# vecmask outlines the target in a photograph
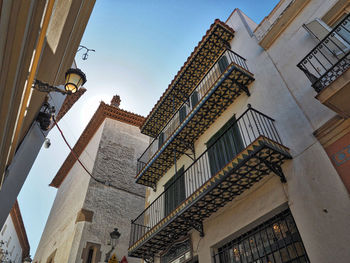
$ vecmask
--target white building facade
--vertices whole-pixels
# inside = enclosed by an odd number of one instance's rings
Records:
[[[120,262],[124,256],[130,262],[140,262],[140,259],[128,258],[127,252],[130,234],[130,222],[144,206],[144,199],[145,191],[144,187],[134,183],[134,176],[136,169],[136,160],[148,143],[149,137],[141,134],[139,128],[144,119],[142,116],[119,109],[120,100],[119,96],[115,96],[110,105],[102,102],[87,126],[81,135],[73,149],[74,153],[79,157],[79,163],[71,152],[50,184],[58,189],[52,208],[34,258],[32,262],[75,262],[88,263],[107,262],[113,255]],[[111,234],[116,228],[121,236],[116,240],[111,239]]]
[[[22,263],[25,257],[29,256],[29,245],[23,223],[19,208],[17,201],[16,201],[0,232],[0,262],[9,263]]]
[[[350,257],[348,246],[350,233],[349,162],[347,148],[349,144],[349,69],[350,26],[348,1],[283,1],[258,25],[238,9],[234,10],[225,23],[216,20],[212,25],[141,126],[141,132],[155,138],[138,160],[137,182],[149,187],[146,193],[146,208],[133,220],[129,254],[149,262],[348,262]]]

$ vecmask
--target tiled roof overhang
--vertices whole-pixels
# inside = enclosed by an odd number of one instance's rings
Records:
[[[27,236],[23,221],[17,200],[16,200],[10,212],[11,218],[15,228],[22,250],[22,258],[29,256],[30,251],[30,247]]]
[[[86,91],[86,89],[82,87],[77,92],[70,95],[67,95],[56,117],[56,121],[58,122],[70,109],[80,98]]]
[[[73,150],[78,157],[79,157],[100,126],[106,118],[117,120],[138,127],[140,127],[144,120],[144,117],[118,108],[113,106],[108,105],[101,101],[100,105],[93,116],[81,135],[74,147]],[[50,184],[52,186],[58,188],[64,180],[76,161],[74,156],[71,152],[64,162],[54,178]]]
[[[176,112],[178,108],[193,90],[204,75],[221,54],[227,47],[228,42],[232,40],[234,36],[234,30],[221,21],[216,19],[192,53],[177,74],[145,120],[141,127],[141,132],[152,137],[156,137],[160,131],[167,122],[173,113],[173,108]]]

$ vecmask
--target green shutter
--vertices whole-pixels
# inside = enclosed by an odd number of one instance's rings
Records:
[[[158,149],[160,149],[164,142],[164,134],[162,131],[159,135],[158,140]]]
[[[165,216],[166,216],[174,210],[181,202],[185,200],[186,196],[185,191],[185,179],[183,174],[184,170],[184,166],[182,166],[175,175],[168,180],[168,181],[164,186],[165,191],[164,210]]]
[[[218,62],[219,68],[222,74],[225,71],[228,66],[229,65],[228,60],[226,56],[222,56],[219,60]]]
[[[240,152],[242,151],[244,147],[243,143],[238,126],[237,127],[235,116],[233,116],[224,126],[209,139],[207,143],[208,153],[210,168],[212,175],[216,174],[219,171],[231,160]]]
[[[179,113],[179,119],[180,123],[182,123],[186,117],[187,114],[186,109],[186,105],[184,105],[180,108]]]
[[[194,91],[191,96],[191,100],[192,108],[194,108],[197,104],[199,100],[199,96],[197,91]]]

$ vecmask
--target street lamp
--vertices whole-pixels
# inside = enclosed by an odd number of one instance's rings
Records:
[[[121,234],[118,230],[118,228],[114,228],[114,232],[113,230],[110,234],[111,239],[111,243],[112,247],[115,247],[116,245],[117,240],[118,240],[121,235]]]
[[[59,92],[65,95],[69,95],[75,93],[82,85],[86,83],[86,77],[85,75],[80,69],[76,68],[70,68],[65,74],[65,90],[60,89],[54,86],[52,86],[48,84],[36,79],[34,82],[33,88],[39,91],[48,93],[51,92]]]
[[[31,257],[30,256],[29,254],[23,261],[23,263],[31,263],[32,261]]]
[[[114,229],[110,234],[110,238],[111,238],[110,242],[112,247],[111,250],[106,253],[106,255],[105,262],[109,262],[108,261],[113,250],[114,250],[118,239],[120,238],[121,234],[118,230],[118,228],[114,228]]]

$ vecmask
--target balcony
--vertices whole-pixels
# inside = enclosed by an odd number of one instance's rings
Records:
[[[350,15],[348,15],[322,39],[318,45],[307,54],[297,66],[304,72],[311,82],[313,87],[317,93],[316,98],[322,103],[336,112],[340,115],[346,118],[350,117],[350,105],[349,101],[350,93],[350,21]]]
[[[225,49],[230,45],[230,41],[234,38],[234,30],[223,22],[218,19],[216,19],[199,42],[178,72],[170,84],[152,110],[140,128],[142,133],[154,138],[158,135],[161,129],[163,128],[175,111],[177,111],[184,100],[192,91],[198,83],[215,62]]]
[[[166,185],[164,190],[131,224],[129,255],[135,257],[151,260],[156,254],[165,249],[175,240],[185,235],[192,229],[199,231],[201,235],[204,235],[202,224],[203,220],[251,187],[263,178],[273,172],[279,176],[282,182],[286,182],[281,167],[285,159],[290,159],[289,149],[283,145],[274,124],[275,120],[250,107],[239,118],[226,127],[215,140],[207,144],[207,149],[188,167],[168,185]]]
[[[194,157],[194,148],[193,143],[221,114],[242,92],[246,92],[249,96],[248,85],[254,80],[253,74],[249,72],[244,58],[232,51],[227,49],[221,55],[198,83],[195,89],[190,93],[176,112],[171,117],[168,122],[137,161],[137,177],[136,182],[147,186],[154,187],[159,179],[174,163],[174,159],[180,158],[182,154],[191,149]]]

